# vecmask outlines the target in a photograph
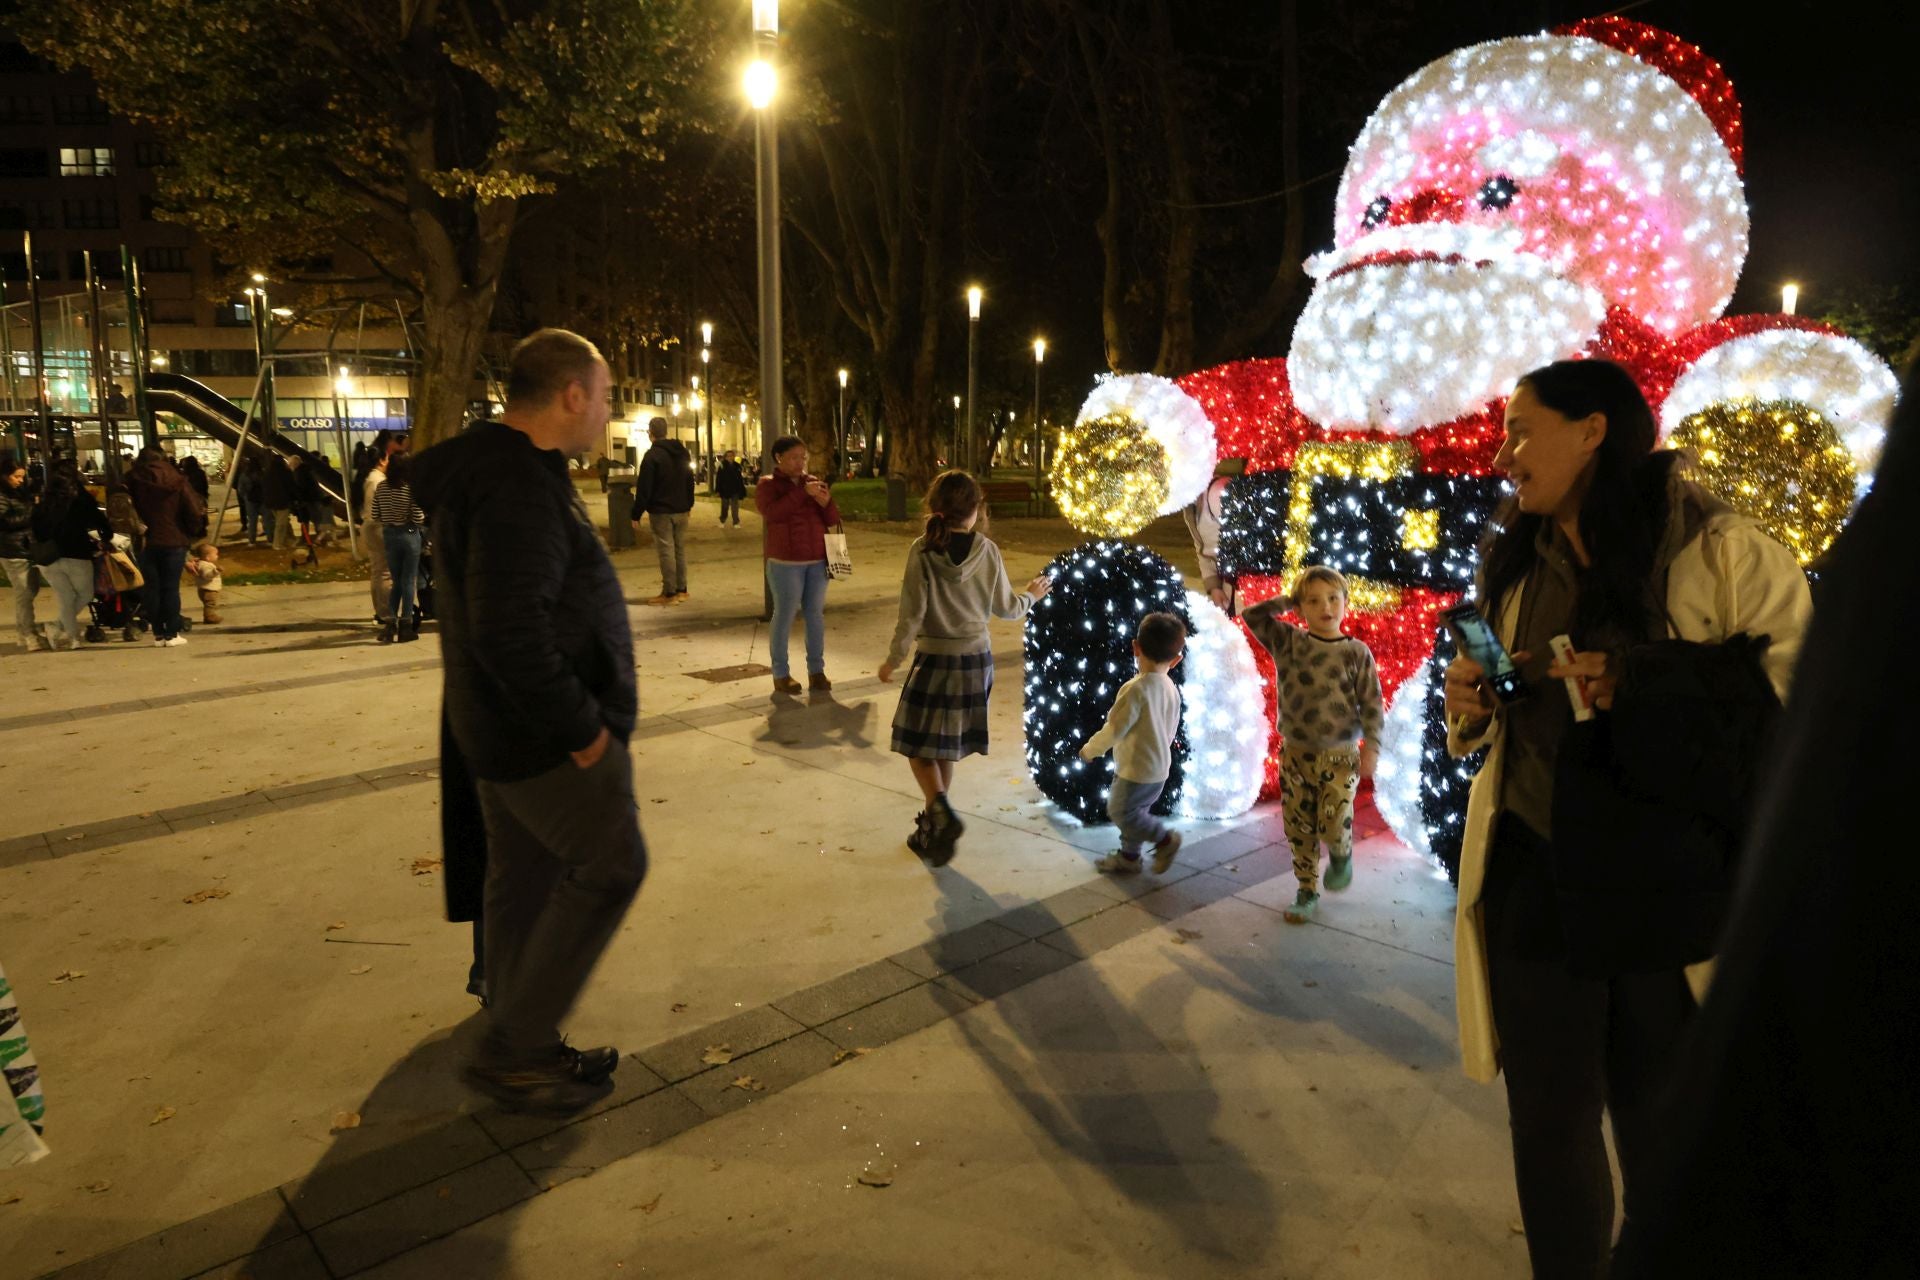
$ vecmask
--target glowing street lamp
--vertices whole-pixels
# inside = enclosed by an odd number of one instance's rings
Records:
[[[712,404],[712,383],[709,371],[712,323],[702,323],[701,328],[703,340],[703,345],[700,356],[704,374],[708,375],[707,380],[709,394],[706,438],[707,454],[711,458],[714,453],[713,411]],[[699,386],[699,381],[696,377],[695,386]],[[696,431],[699,424],[696,418]]]
[[[974,407],[977,397],[977,335],[984,289],[977,285],[971,285],[966,292],[969,319],[968,338],[968,377],[966,398],[965,446],[961,452],[961,465],[971,468],[974,464],[976,449]]]
[[[847,431],[845,399],[849,380],[849,370],[843,367],[837,370],[839,394],[837,429],[839,457],[836,461],[836,471],[844,473],[847,460]]]
[[[1782,289],[1782,313],[1789,315],[1795,315],[1800,288],[1796,283],[1786,283]]]

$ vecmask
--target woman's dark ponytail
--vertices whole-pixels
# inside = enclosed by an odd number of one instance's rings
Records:
[[[965,470],[951,470],[937,476],[930,487],[925,502],[928,512],[924,535],[926,548],[944,552],[950,545],[953,525],[967,520],[979,511],[984,494],[978,482]]]

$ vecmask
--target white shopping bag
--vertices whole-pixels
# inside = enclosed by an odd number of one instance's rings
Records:
[[[852,575],[853,569],[847,538],[843,530],[835,529],[824,533],[827,570],[829,577],[836,579],[848,578]]]

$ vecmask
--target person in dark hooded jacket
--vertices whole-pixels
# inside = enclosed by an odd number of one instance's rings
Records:
[[[684,603],[688,598],[684,537],[694,503],[695,483],[690,457],[684,444],[669,437],[666,420],[657,416],[649,423],[650,446],[643,458],[638,474],[631,517],[636,529],[643,514],[647,517],[653,536],[662,575],[661,594],[645,602],[652,606]]]
[[[134,505],[147,530],[141,568],[146,585],[145,607],[156,645],[171,647],[186,643],[181,635],[180,582],[189,547],[205,533],[205,508],[184,475],[160,448],[151,445],[142,450],[127,477],[128,488]]]

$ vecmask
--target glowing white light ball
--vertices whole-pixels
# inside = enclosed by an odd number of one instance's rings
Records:
[[[1234,817],[1249,810],[1258,798],[1263,779],[1268,729],[1266,697],[1254,658],[1239,627],[1204,594],[1188,590],[1186,600],[1192,623],[1184,657],[1183,724],[1189,747],[1184,786],[1175,812],[1184,817],[1215,819]]]

